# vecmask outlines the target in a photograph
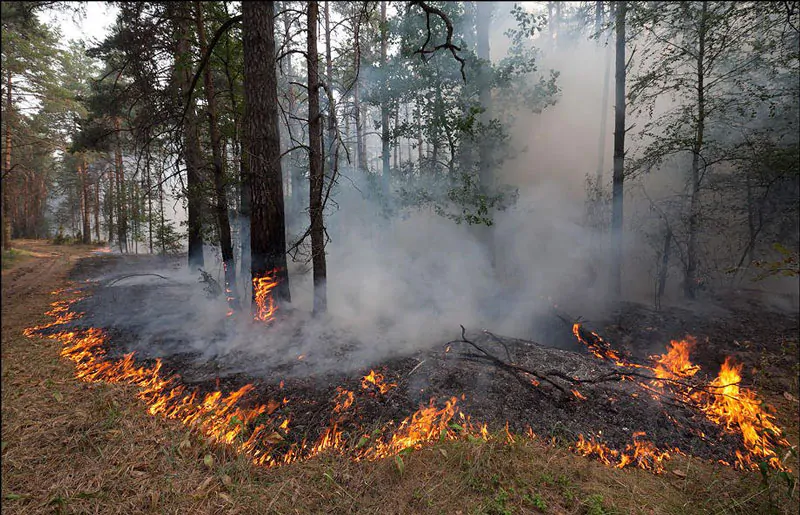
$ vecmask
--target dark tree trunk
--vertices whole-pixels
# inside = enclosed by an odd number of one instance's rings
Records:
[[[389,97],[389,83],[387,73],[387,52],[388,40],[386,20],[386,1],[382,0],[380,6],[381,18],[380,33],[381,37],[380,50],[380,66],[382,89],[381,114],[381,133],[382,155],[382,164],[381,187],[383,198],[387,208],[389,204],[390,166]]]
[[[11,177],[12,127],[11,128],[12,118],[13,101],[12,92],[12,77],[11,70],[8,68],[7,75],[6,106],[5,107],[4,117],[6,120],[6,127],[4,160],[2,184],[2,246],[3,250],[10,250],[11,246],[12,228],[10,209],[8,181]]]
[[[249,182],[251,197],[251,280],[270,274],[277,278],[278,284],[273,291],[278,303],[291,302],[287,266],[283,185],[280,158],[280,141],[278,123],[277,79],[275,65],[274,2],[244,2],[242,6],[243,20],[244,88],[245,94]],[[252,302],[252,308],[257,309],[256,303]]]
[[[660,266],[658,280],[658,285],[656,295],[656,309],[660,309],[661,303],[665,290],[669,264],[672,234],[671,230],[668,226],[667,228],[664,241],[664,245],[661,258],[662,262]]]
[[[213,166],[213,177],[216,201],[215,211],[220,238],[220,245],[224,269],[226,293],[233,308],[239,309],[236,291],[236,270],[233,250],[226,192],[226,182],[223,169],[222,140],[217,119],[217,109],[215,93],[215,85],[211,71],[211,65],[206,65],[204,72],[204,82],[211,142]],[[207,49],[203,16],[202,2],[195,2],[196,20],[198,39],[201,54],[205,55]]]
[[[101,240],[100,229],[100,176],[95,183],[94,208],[95,235],[96,239],[98,242]]]
[[[183,101],[188,103],[184,124],[184,143],[183,156],[187,171],[188,265],[191,270],[204,267],[202,226],[202,198],[201,175],[202,162],[195,107],[195,102],[190,90],[192,76],[190,66],[183,64],[178,72],[183,96]],[[182,60],[190,53],[190,33],[189,24],[191,14],[188,5],[180,5],[178,16],[178,42],[176,59]]]
[[[692,150],[691,177],[691,193],[689,213],[687,255],[684,284],[684,297],[689,298],[695,298],[696,294],[697,247],[697,236],[699,224],[700,159],[700,154],[703,148],[704,140],[705,110],[705,87],[704,83],[705,49],[706,38],[705,29],[706,24],[707,2],[703,0],[702,5],[699,33],[699,50],[697,56],[697,122]]]
[[[356,139],[356,157],[357,169],[363,173],[367,171],[367,163],[362,120],[359,85],[359,81],[357,78],[353,87],[354,111],[354,116]],[[359,37],[360,21],[357,20],[355,24],[354,37],[354,70],[357,77],[360,72],[360,46]]]
[[[108,170],[108,189],[105,196],[105,202],[107,207],[108,227],[108,243],[110,247],[112,244],[115,232],[115,224],[114,211],[115,207],[114,198],[115,187],[114,183],[115,171],[111,170]]]
[[[612,220],[611,224],[612,242],[611,291],[617,298],[621,297],[622,291],[621,278],[623,235],[623,193],[624,171],[625,133],[625,80],[626,76],[625,47],[625,22],[627,6],[625,2],[617,2],[616,7],[616,94],[615,117],[613,185],[612,194]]]
[[[477,43],[477,55],[484,63],[482,64],[479,85],[480,91],[479,95],[480,103],[484,110],[481,114],[481,124],[485,126],[489,125],[491,118],[492,100],[490,86],[490,74],[489,70],[490,62],[490,28],[493,6],[492,2],[477,2],[477,21],[476,25]],[[483,193],[488,194],[494,186],[494,178],[491,164],[492,158],[492,142],[484,136],[478,144],[480,165],[479,172],[480,186]],[[479,236],[488,254],[490,262],[494,265],[495,260],[492,228],[487,226],[479,226]]]
[[[121,144],[121,122],[118,116],[114,120],[116,134],[115,135],[115,163],[116,185],[117,228],[117,235],[119,248],[120,252],[128,253],[127,240],[128,227],[127,208],[127,198]]]
[[[78,166],[78,171],[81,182],[83,205],[83,216],[82,239],[82,243],[87,244],[91,244],[91,212],[90,187],[88,177],[88,172],[86,164],[85,157],[81,156]]]
[[[293,229],[298,225],[303,210],[304,176],[302,168],[293,164],[293,154],[287,154],[286,159],[289,166],[290,188],[289,224]],[[293,74],[292,55],[291,52],[284,57],[282,65],[285,63],[287,77],[289,81],[288,87],[288,111],[290,115],[297,116],[297,87],[291,83],[295,81]],[[287,121],[287,131],[295,138],[301,139],[300,134],[302,130],[294,118],[290,117]],[[283,18],[285,34],[290,34],[291,26],[291,17],[289,12],[285,12]],[[287,149],[296,144],[290,139],[287,143]]]
[[[319,108],[319,83],[317,41],[318,5],[316,1],[309,1],[307,9],[307,55],[308,89],[309,93],[308,104],[310,183],[310,191],[309,204],[314,294],[313,310],[315,314],[327,312],[326,275],[326,269],[322,198],[324,178],[321,156],[322,142],[321,143],[322,127]]]

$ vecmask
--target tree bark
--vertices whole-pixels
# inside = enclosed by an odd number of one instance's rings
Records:
[[[623,194],[625,139],[625,82],[626,76],[625,45],[626,41],[625,28],[625,22],[627,7],[626,2],[616,2],[616,95],[615,118],[613,186],[612,193],[612,220],[611,224],[612,244],[611,285],[611,293],[619,299],[622,293],[621,277],[623,236]]]
[[[100,231],[100,178],[98,177],[95,183],[94,210],[95,232],[96,241],[100,242],[101,238]]]
[[[321,156],[322,144],[321,140],[322,130],[319,107],[319,83],[317,41],[318,3],[312,0],[308,2],[307,13],[307,66],[309,95],[308,100],[308,109],[310,181],[310,189],[309,205],[314,293],[313,310],[316,315],[327,311],[326,277],[326,267],[322,201],[324,178]]]
[[[387,50],[388,42],[387,25],[386,0],[382,0],[380,6],[381,19],[380,32],[381,41],[380,46],[380,68],[382,89],[381,112],[381,133],[382,155],[382,166],[381,187],[383,199],[386,208],[388,209],[390,198],[390,153],[389,106],[389,85],[387,69]]]
[[[13,99],[12,94],[12,74],[10,68],[7,71],[6,107],[4,115],[6,122],[5,146],[2,185],[2,246],[3,250],[11,250],[12,225],[10,211],[9,192],[8,181],[11,176],[12,128],[11,124],[12,122]]]
[[[602,185],[604,169],[605,166],[604,161],[606,149],[606,132],[608,112],[608,100],[610,85],[611,49],[610,44],[605,51],[605,59],[601,110],[601,114],[598,149],[598,163],[596,171],[596,184],[598,192],[602,191]],[[598,1],[597,12],[597,30],[599,35],[602,25],[602,1]]]
[[[115,204],[114,200],[115,194],[115,183],[114,185],[115,170],[108,170],[108,189],[105,196],[105,202],[107,207],[108,225],[108,243],[110,247],[112,245],[115,232],[115,221],[114,214]]]
[[[295,228],[298,224],[303,210],[304,176],[302,167],[294,165],[292,154],[287,154],[286,159],[289,167],[290,189],[289,226]],[[297,116],[297,89],[294,84],[292,60],[292,54],[288,53],[284,58],[287,76],[289,80],[288,89],[288,110],[290,115]],[[290,117],[287,121],[287,129],[290,134],[301,140],[298,136],[302,131],[294,118]],[[290,35],[291,23],[291,18],[289,13],[285,11],[283,19],[285,33]],[[294,142],[290,140],[287,144],[287,148],[294,146]]]
[[[671,229],[667,226],[661,258],[662,262],[659,271],[657,292],[656,293],[656,309],[660,309],[661,303],[665,290],[669,264],[671,244],[672,234]]]
[[[684,283],[684,297],[692,299],[696,297],[697,241],[699,209],[700,174],[700,165],[699,161],[704,142],[705,108],[705,94],[704,75],[706,34],[705,33],[707,8],[707,1],[703,0],[699,25],[699,49],[697,57],[697,122],[694,141],[692,146],[691,183],[691,192],[688,231],[687,256]]]
[[[116,186],[117,229],[117,236],[120,253],[128,253],[127,238],[128,228],[126,187],[124,173],[121,143],[121,122],[119,117],[114,117],[115,132],[115,164]]]
[[[356,137],[356,157],[357,169],[363,173],[367,171],[367,163],[362,122],[362,117],[360,100],[359,81],[357,77],[353,87],[354,111],[354,117]],[[360,29],[360,21],[355,21],[354,38],[354,67],[355,75],[358,77],[360,70],[360,60],[361,56],[360,51],[359,33]]]
[[[204,82],[211,143],[213,166],[213,176],[216,200],[215,211],[220,238],[220,244],[224,270],[226,294],[232,307],[238,309],[238,302],[236,276],[236,269],[232,243],[230,222],[228,215],[228,204],[225,189],[226,185],[222,157],[221,135],[218,124],[215,91],[215,85],[211,71],[211,67],[208,63],[204,70]],[[202,3],[197,1],[195,5],[198,40],[201,54],[205,55],[207,50]]]
[[[90,197],[90,193],[88,177],[88,172],[85,157],[81,156],[78,165],[78,172],[81,182],[83,205],[82,243],[87,244],[91,244],[91,218]]]
[[[201,150],[198,132],[194,99],[190,91],[192,77],[190,66],[184,62],[179,71],[179,76],[183,100],[188,103],[189,107],[186,111],[184,123],[184,143],[183,156],[187,171],[188,262],[190,270],[195,270],[204,266],[202,223],[201,171],[202,165]],[[190,51],[189,24],[191,13],[188,5],[179,4],[178,19],[178,39],[176,61],[185,60]]]
[[[278,122],[277,80],[275,64],[274,2],[244,2],[242,6],[243,20],[244,88],[245,94],[248,160],[251,199],[251,280],[271,275],[279,282],[273,291],[275,302],[284,303],[291,301],[287,266],[283,185],[280,158],[280,140]],[[258,309],[253,298],[252,309]]]

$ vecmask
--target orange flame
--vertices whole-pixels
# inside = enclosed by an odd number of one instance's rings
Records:
[[[657,378],[662,379],[672,379],[693,377],[700,370],[699,366],[692,364],[689,358],[689,354],[696,344],[696,339],[689,335],[686,339],[679,341],[671,341],[665,354],[651,357],[654,361],[656,365],[653,370]]]
[[[253,288],[256,307],[255,319],[264,322],[269,322],[273,319],[277,308],[271,291],[277,286],[278,282],[274,275],[277,270],[274,270],[261,277],[253,279]]]
[[[627,444],[624,451],[619,451],[615,449],[611,449],[601,442],[597,441],[594,437],[587,441],[581,433],[574,449],[585,456],[594,455],[605,464],[620,469],[633,464],[638,467],[658,473],[663,472],[663,462],[671,457],[668,451],[660,451],[651,441],[639,439],[644,436],[645,432],[635,432],[632,436],[633,440],[632,444]]]
[[[707,384],[705,388],[690,385],[686,381],[694,377],[700,371],[700,367],[692,363],[689,356],[697,340],[689,335],[685,340],[669,342],[666,354],[651,357],[654,366],[639,365],[626,361],[595,333],[591,333],[593,341],[588,341],[582,336],[580,324],[573,324],[573,333],[598,358],[611,360],[619,367],[636,367],[650,370],[654,375],[655,389],[645,381],[639,381],[639,386],[649,392],[653,398],[659,399],[663,388],[667,387],[687,402],[694,405],[704,413],[708,419],[732,432],[741,433],[746,451],[737,450],[735,465],[742,468],[758,468],[758,461],[765,460],[771,467],[781,470],[787,470],[774,450],[778,447],[786,447],[790,445],[774,422],[774,416],[764,410],[754,391],[739,387],[742,365],[734,365],[729,358],[725,360],[717,377]],[[602,460],[610,454],[608,450],[600,450],[582,438],[578,441],[578,450],[593,452]],[[634,439],[633,458],[636,458],[636,440]],[[640,442],[639,448],[645,448],[645,444]]]
[[[370,370],[370,373],[362,378],[361,383],[363,389],[369,390],[371,385],[378,389],[381,394],[386,394],[390,390],[396,387],[397,383],[384,383],[384,376],[374,370]]]

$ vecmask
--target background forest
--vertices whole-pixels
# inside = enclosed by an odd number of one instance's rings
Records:
[[[107,242],[117,253],[187,253],[191,271],[201,267],[229,286],[232,307],[251,296],[251,281],[275,273],[278,300],[322,312],[329,309],[351,320],[423,329],[427,320],[467,314],[504,321],[507,333],[523,331],[531,312],[565,299],[596,307],[599,299],[623,298],[653,303],[756,285],[772,292],[797,295],[800,174],[800,53],[800,7],[797,2],[496,2],[114,2],[116,19],[104,41],[64,41],[44,15],[82,16],[79,2],[2,2],[2,61],[3,249],[10,248],[13,238],[52,238],[58,241]]]

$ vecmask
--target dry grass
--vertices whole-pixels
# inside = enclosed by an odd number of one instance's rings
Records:
[[[59,256],[34,257],[37,263],[3,273],[2,380],[2,513],[177,513],[219,514],[272,513],[444,513],[449,514],[562,513],[585,514],[622,513],[663,514],[694,513],[796,513],[796,499],[786,497],[785,488],[774,480],[771,488],[765,488],[758,473],[745,473],[692,459],[677,458],[668,465],[669,473],[658,476],[639,470],[616,470],[575,455],[564,447],[536,439],[507,444],[504,439],[449,442],[377,462],[355,463],[332,454],[273,470],[260,469],[223,447],[209,444],[174,421],[149,416],[132,388],[121,385],[89,384],[74,379],[71,364],[60,357],[56,341],[24,338],[22,329],[45,320],[43,314],[52,298],[47,292],[64,285],[70,263],[87,249],[78,247],[49,247],[27,242],[26,248],[44,255],[54,250]]]

